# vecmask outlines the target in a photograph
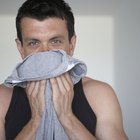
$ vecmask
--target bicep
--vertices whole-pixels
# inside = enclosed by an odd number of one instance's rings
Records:
[[[114,139],[115,140],[127,140],[123,127],[123,122],[121,108],[116,95],[113,89],[108,85],[107,85],[102,89],[100,98],[98,102],[100,103],[97,108],[98,109],[97,114],[97,125],[96,134],[99,139],[108,140]]]
[[[97,117],[96,135],[98,139],[103,140],[110,140],[114,139],[118,140],[126,140],[125,138],[125,134],[123,128],[122,114],[119,102],[115,93],[111,86],[105,83],[101,82],[94,82],[94,84],[90,85],[91,86],[87,88],[88,98],[88,100],[91,106]]]

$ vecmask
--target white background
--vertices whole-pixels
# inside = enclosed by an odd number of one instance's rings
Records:
[[[88,70],[87,75],[95,79],[107,82],[113,87],[116,92],[122,108],[123,113],[124,123],[125,130],[130,140],[139,140],[140,138],[140,97],[140,55],[140,0],[86,0],[67,0],[70,4],[75,14],[76,26],[77,41],[77,45],[74,56],[82,60],[87,64]],[[0,83],[2,83],[6,77],[10,74],[17,63],[21,61],[21,59],[17,51],[14,39],[16,38],[15,23],[15,17],[19,6],[23,0],[19,2],[15,0],[10,1],[6,0],[1,0],[0,3]]]

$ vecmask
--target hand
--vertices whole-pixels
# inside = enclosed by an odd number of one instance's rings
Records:
[[[71,114],[72,116],[72,102],[74,94],[73,88],[73,84],[71,79],[68,73],[66,73],[60,76],[55,78],[51,78],[50,81],[52,85],[53,97],[53,102],[55,110],[59,120],[61,121],[62,120],[66,117],[70,116]]]
[[[30,119],[34,120],[39,119],[41,120],[43,112],[44,112],[45,106],[45,94],[44,96],[46,84],[46,80],[41,80],[43,81],[36,81],[28,82],[26,89],[26,91],[29,102],[31,108],[32,118]]]

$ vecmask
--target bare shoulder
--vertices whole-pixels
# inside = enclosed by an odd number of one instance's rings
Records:
[[[114,113],[112,112],[116,111],[120,114],[121,113],[120,110],[120,106],[116,95],[112,87],[108,84],[104,82],[96,80],[86,77],[83,80],[83,84],[85,95],[86,96],[88,101],[89,101],[89,103],[94,111],[98,117],[103,116],[102,114],[106,114],[107,111],[111,113]]]
[[[108,94],[106,95],[110,94],[114,94],[114,91],[112,87],[107,83],[100,81],[92,79],[88,77],[84,77],[82,82],[83,82],[84,89],[86,93],[87,94],[91,94],[95,96],[97,95],[97,96],[101,95],[102,96]]]
[[[2,84],[0,86],[0,117],[2,118],[3,116],[3,120],[5,116],[9,106],[11,100],[12,94],[13,89],[5,86],[6,85]]]

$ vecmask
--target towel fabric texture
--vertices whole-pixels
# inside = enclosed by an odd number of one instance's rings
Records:
[[[36,81],[45,79],[47,80],[45,92],[45,100],[46,106],[42,119],[41,123],[36,136],[36,140],[68,140],[68,136],[66,134],[57,117],[56,113],[54,109],[52,99],[51,101],[52,94],[52,90],[51,85],[49,79],[53,77],[56,77],[68,71],[73,82],[73,84],[76,84],[82,77],[86,75],[87,69],[85,63],[66,54],[65,51],[61,50],[51,50],[53,51],[44,52],[40,52],[27,56],[22,62],[17,65],[10,76],[5,80],[4,84],[11,87],[15,86],[19,86],[25,88],[26,88],[27,82],[30,81]]]

